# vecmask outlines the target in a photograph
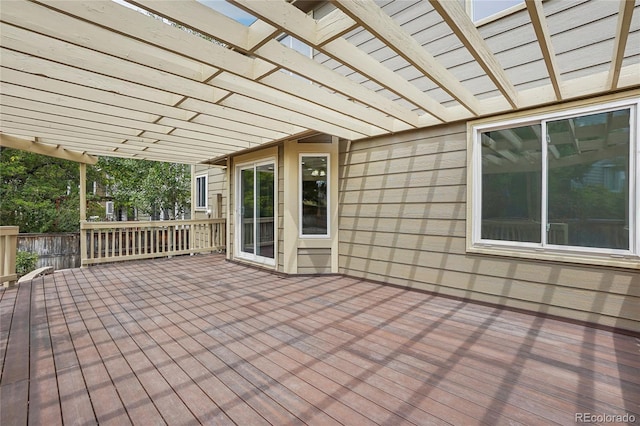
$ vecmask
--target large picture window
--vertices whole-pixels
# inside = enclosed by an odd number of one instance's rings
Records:
[[[329,180],[329,156],[325,154],[318,155],[301,155],[300,160],[301,192],[301,207],[300,212],[301,236],[329,237],[329,223],[327,214],[329,203],[328,193],[329,194],[328,184]]]
[[[622,104],[581,110],[531,119],[476,126],[474,130],[473,165],[472,235],[473,245],[556,252],[571,252],[623,257],[638,254],[638,194],[638,158],[636,129],[637,105]]]

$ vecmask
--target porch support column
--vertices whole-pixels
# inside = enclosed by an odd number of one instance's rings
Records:
[[[194,220],[195,218],[196,220],[196,211],[195,209],[197,200],[196,199],[197,194],[196,193],[196,177],[195,179],[196,168],[195,164],[192,164],[190,169],[191,175],[191,202],[190,219]]]
[[[227,176],[227,199],[226,210],[227,214],[226,223],[226,259],[230,260],[234,257],[232,252],[235,248],[233,245],[231,227],[235,225],[235,220],[239,220],[236,214],[232,212],[232,204],[235,209],[235,198],[236,187],[233,180],[234,176],[232,169],[232,163],[231,156],[227,156],[227,166],[226,170]]]
[[[80,195],[80,221],[86,221],[87,217],[86,216],[86,206],[87,202],[86,195],[86,163],[79,163],[80,181],[80,191],[79,189]]]
[[[79,188],[80,210],[80,250],[81,266],[84,266],[83,262],[87,256],[87,243],[85,234],[82,228],[84,223],[86,222],[86,207],[87,203],[86,196],[86,163],[79,163]]]

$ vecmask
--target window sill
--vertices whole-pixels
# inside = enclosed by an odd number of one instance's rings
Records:
[[[594,255],[586,253],[553,251],[549,249],[521,249],[510,247],[487,246],[476,245],[476,246],[467,247],[466,253],[477,254],[515,258],[532,261],[547,261],[574,264],[608,267],[622,268],[636,270],[640,270],[640,257],[633,255]]]

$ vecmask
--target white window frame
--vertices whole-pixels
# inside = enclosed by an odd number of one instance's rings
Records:
[[[485,122],[478,124],[470,123],[469,128],[471,135],[469,139],[468,201],[471,205],[467,215],[471,219],[467,231],[467,252],[535,259],[542,259],[587,264],[639,268],[640,252],[640,174],[640,100],[632,99],[574,108],[566,110],[523,117]],[[556,245],[546,243],[546,233],[542,231],[547,223],[547,145],[546,138],[542,137],[542,148],[541,243],[536,243],[481,239],[482,215],[482,150],[480,136],[483,132],[537,124],[541,124],[541,135],[546,135],[546,123],[550,121],[630,108],[629,206],[629,250]]]
[[[299,234],[299,238],[320,239],[326,239],[331,238],[331,200],[330,193],[331,195],[330,166],[330,154],[328,153],[303,152],[299,154],[298,163],[298,201],[299,205],[298,212]],[[303,234],[303,211],[302,198],[303,194],[302,185],[303,174],[302,165],[302,157],[322,157],[326,158],[326,163],[327,171],[326,175],[327,209],[327,232],[324,234]]]
[[[208,174],[200,174],[195,176],[195,211],[207,211],[208,207]],[[205,202],[205,206],[198,205],[199,199],[200,199],[198,191],[198,179],[204,179],[204,187],[203,185],[205,195],[204,198]]]

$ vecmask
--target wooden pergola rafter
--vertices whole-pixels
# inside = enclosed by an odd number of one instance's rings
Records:
[[[625,61],[634,51],[626,46],[631,31],[635,2],[620,0],[610,70],[566,80],[554,48],[554,35],[547,24],[547,2],[526,0],[526,11],[540,54],[548,73],[548,85],[520,90],[501,57],[490,49],[491,44],[456,2],[433,1],[412,3],[415,13],[435,17],[446,26],[494,87],[495,94],[486,96],[428,46],[393,16],[394,2],[381,3],[370,0],[333,0],[334,9],[317,18],[298,8],[305,2],[228,0],[257,19],[251,26],[242,24],[195,0],[159,2],[149,0],[113,1],[6,0],[0,10],[0,130],[3,135],[15,135],[84,154],[120,156],[165,161],[197,163],[271,142],[318,132],[354,140],[514,110],[560,101],[640,86],[638,60]],[[283,36],[292,36],[329,60],[326,64],[280,43]],[[412,72],[403,73],[372,53],[385,48],[406,63]],[[375,48],[367,50],[352,42],[350,36],[363,31],[370,35]],[[416,74],[431,82],[429,87],[414,80]]]

